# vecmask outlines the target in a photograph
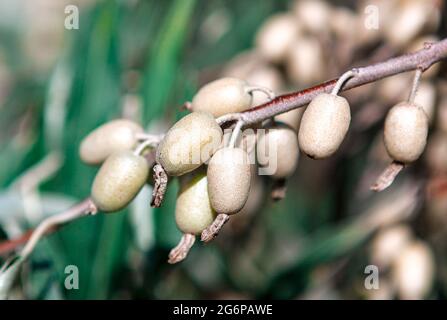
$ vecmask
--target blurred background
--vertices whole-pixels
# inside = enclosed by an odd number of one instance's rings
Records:
[[[144,125],[148,132],[163,132],[186,112],[180,108],[205,83],[223,76],[236,76],[254,84],[267,86],[279,94],[301,89],[338,76],[351,67],[383,60],[395,55],[423,48],[425,42],[444,38],[446,33],[445,8],[443,0],[348,1],[268,0],[259,1],[187,0],[158,1],[152,0],[0,0],[0,263],[14,253],[14,243],[7,239],[16,239],[46,217],[64,210],[89,195],[90,186],[97,169],[81,163],[78,154],[79,141],[96,127],[112,119],[122,117],[132,119]],[[186,261],[174,266],[167,264],[167,253],[181,239],[174,220],[177,181],[171,181],[163,207],[153,210],[149,205],[151,190],[148,185],[127,210],[119,213],[82,218],[41,241],[31,257],[23,266],[9,297],[15,299],[170,299],[179,298],[244,299],[263,298],[300,299],[445,299],[447,291],[447,85],[444,64],[437,64],[424,74],[416,99],[425,109],[431,120],[429,143],[423,157],[403,171],[391,187],[378,195],[368,188],[390,162],[382,142],[383,119],[390,106],[407,98],[413,74],[402,74],[342,94],[350,100],[353,115],[350,133],[336,156],[326,160],[314,161],[302,156],[296,174],[290,179],[287,197],[278,203],[269,199],[271,182],[257,176],[245,209],[227,224],[217,239],[207,246],[197,242]],[[71,264],[79,269],[79,288],[71,291],[65,287],[66,269]],[[368,289],[369,264],[379,269],[379,289]],[[79,28],[65,28],[64,23],[73,12],[68,5],[75,5],[79,12]],[[302,110],[278,117],[297,128]],[[254,99],[254,105],[264,102],[261,94]]]

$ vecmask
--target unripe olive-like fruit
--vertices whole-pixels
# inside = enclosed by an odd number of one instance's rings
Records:
[[[293,10],[297,17],[296,19],[301,23],[306,30],[312,32],[316,33],[321,32],[327,30],[330,21],[331,15],[331,10],[330,6],[327,2],[320,0],[301,0],[295,2]]]
[[[230,77],[226,77],[211,82],[202,87],[193,98],[191,107],[193,111],[203,111],[211,113],[215,118],[228,113],[235,113],[247,110],[251,107],[252,100],[252,96],[247,89],[248,85],[246,81],[239,79]]]
[[[424,110],[420,106],[406,102],[402,102],[391,108],[386,117],[384,131],[384,140],[387,151],[391,158],[399,162],[408,163],[412,162],[419,158],[425,147],[428,133],[428,118]]]
[[[262,168],[263,174],[271,176],[278,179],[286,178],[293,174],[297,166],[299,155],[297,136],[296,132],[289,126],[283,123],[278,122],[266,129],[265,134],[260,134],[258,138],[257,147],[257,159],[259,164]]]
[[[126,150],[130,150],[137,145],[137,141],[136,134],[144,131],[139,125],[129,120],[123,119],[119,119],[107,123],[99,127],[93,131],[86,137],[85,137],[81,143],[79,151],[81,160],[89,164],[100,164],[109,156],[113,153]]]
[[[129,151],[116,153],[107,158],[99,170],[95,178],[92,186],[91,195],[94,203],[101,211],[108,212],[117,211],[127,206],[135,197],[146,182],[148,177],[149,169],[147,162],[144,158]]]
[[[222,130],[210,113],[204,112],[192,112],[178,121],[166,134],[164,138],[158,146],[156,156],[157,162],[161,164],[168,175],[173,176],[180,176],[197,168],[209,159],[219,147],[222,140],[223,134]]]
[[[317,159],[321,159],[329,157],[338,149],[344,138],[349,128],[351,117],[349,104],[345,98],[332,94],[323,93],[314,98],[307,107],[302,117],[298,137],[300,149],[311,158]]]
[[[394,263],[392,275],[394,281],[397,288],[398,295],[400,299],[423,299],[430,291],[435,273],[435,262],[432,251],[426,243],[422,241],[416,241],[402,250],[399,256]]]
[[[176,203],[175,217],[178,228],[184,233],[195,234],[199,234],[213,222],[216,215],[211,206],[208,194],[208,183],[207,176],[203,172],[181,176],[180,183],[180,188]]]
[[[240,211],[247,201],[250,189],[251,174],[249,158],[247,152],[239,148],[226,147],[219,150],[214,154],[209,163],[207,172],[208,184],[208,191],[211,205],[216,212],[220,214],[234,214]]]
[[[265,22],[259,30],[256,36],[256,47],[263,57],[269,61],[276,63],[280,63],[286,57],[288,49],[301,30],[298,19],[291,14],[285,13],[281,13],[272,16]]]
[[[316,82],[321,81],[326,71],[324,57],[321,45],[317,39],[306,36],[302,36],[293,43],[288,51],[286,63],[286,69],[290,79],[299,85],[309,85]]]

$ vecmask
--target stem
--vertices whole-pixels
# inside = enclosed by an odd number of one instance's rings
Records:
[[[369,188],[372,190],[378,192],[380,192],[384,190],[390,186],[394,181],[397,176],[404,167],[404,164],[394,161],[393,161],[382,173],[378,178],[374,184]]]
[[[433,64],[447,57],[447,39],[434,43],[416,52],[403,55],[381,62],[364,67],[356,68],[356,76],[346,81],[344,86],[339,91],[343,91],[380,80],[387,77],[406,72],[418,69],[425,71]],[[307,104],[315,97],[322,93],[330,93],[338,79],[334,79],[304,90],[282,95],[266,103],[248,110],[241,113],[246,126],[257,123],[282,113],[298,108]],[[223,124],[224,122],[238,120],[236,114],[233,114],[231,118],[219,118],[219,124]]]
[[[22,259],[26,259],[30,255],[40,239],[50,230],[55,227],[69,222],[79,218],[86,215],[96,213],[97,209],[90,198],[87,199],[76,205],[68,210],[64,212],[50,217],[41,222],[31,235],[27,243],[20,254]]]
[[[412,88],[408,98],[408,102],[410,103],[414,103],[414,100],[416,96],[417,91],[419,86],[420,80],[422,74],[422,70],[421,69],[417,69],[414,76],[413,81]]]
[[[250,94],[251,94],[256,91],[259,91],[265,94],[269,99],[270,100],[274,99],[276,96],[275,92],[272,90],[266,87],[260,86],[247,86],[246,88],[246,92]]]
[[[236,125],[234,129],[233,130],[229,144],[230,149],[231,148],[234,148],[236,143],[237,139],[238,138],[241,131],[241,129],[244,124],[245,123],[241,120],[239,120]]]
[[[354,69],[346,72],[341,76],[338,79],[331,92],[332,95],[337,95],[344,84],[349,78],[353,77],[356,73],[356,69]]]

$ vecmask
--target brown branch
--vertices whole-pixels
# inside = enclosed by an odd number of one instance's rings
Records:
[[[91,213],[96,213],[97,209],[89,197],[83,201],[75,205],[66,211],[49,217],[42,221],[35,229],[27,231],[27,232],[18,238],[5,241],[0,244],[0,255],[4,255],[14,250],[19,246],[26,244],[21,253],[22,258],[26,258],[32,251],[40,239],[40,238],[57,230],[63,225]]]
[[[429,44],[422,49],[413,53],[403,55],[381,62],[366,66],[353,69],[356,73],[355,76],[346,81],[341,91],[343,91],[377,81],[387,77],[418,69],[425,71],[433,64],[447,57],[447,39],[438,42]],[[298,108],[307,104],[316,96],[322,93],[329,93],[333,88],[338,79],[334,79],[304,90],[279,96],[269,102],[256,107],[241,113],[245,125],[249,125],[260,122],[282,113]],[[231,117],[228,121],[234,121]]]

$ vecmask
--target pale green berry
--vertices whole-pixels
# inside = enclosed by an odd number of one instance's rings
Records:
[[[91,195],[94,203],[100,211],[109,212],[117,211],[126,207],[134,198],[145,184],[147,180],[149,172],[149,168],[147,162],[143,157],[136,155],[129,151],[124,151],[112,155],[103,163],[95,178],[92,186]]]
[[[300,149],[311,158],[318,159],[326,158],[335,153],[343,141],[349,128],[351,118],[349,102],[344,98],[333,94],[323,93],[314,98],[307,107],[302,117],[298,137]]]
[[[221,143],[223,135],[222,130],[210,113],[204,112],[194,112],[182,118],[168,131],[158,147],[156,156],[157,162],[161,164],[168,175],[173,176],[179,176],[192,171],[200,166],[210,158],[219,147]]]
[[[130,150],[136,146],[138,141],[137,140],[136,134],[144,131],[137,123],[124,119],[119,119],[107,123],[97,128],[82,140],[79,151],[80,157],[82,161],[88,164],[101,164],[107,157],[116,152]]]
[[[180,177],[180,188],[176,203],[175,217],[178,228],[185,234],[199,234],[213,222],[216,215],[214,210],[212,209],[208,195],[208,183],[206,174],[202,172],[197,173],[193,173]]]
[[[218,214],[234,214],[240,211],[247,201],[250,189],[250,183],[251,177],[249,156],[244,149],[227,147],[219,150],[214,154],[209,163],[207,172],[208,182],[208,189],[211,205]]]

